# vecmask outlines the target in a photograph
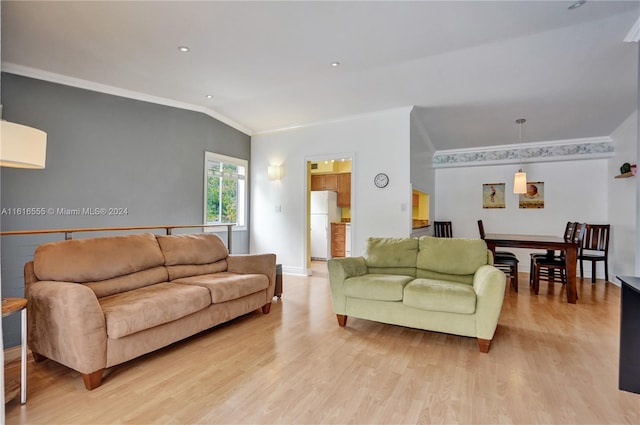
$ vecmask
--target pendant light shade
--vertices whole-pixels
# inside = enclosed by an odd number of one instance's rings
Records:
[[[0,166],[7,167],[40,169],[45,168],[46,152],[46,142],[47,136],[45,132],[34,128],[2,120],[0,120]]]
[[[514,174],[514,179],[513,194],[523,194],[527,192],[527,184],[526,186],[527,179],[526,174],[521,168]],[[520,135],[519,139],[521,145],[522,141],[522,124],[526,121],[523,117],[515,121],[520,127]]]
[[[513,193],[516,194],[523,194],[527,192],[526,181],[527,181],[526,177],[526,173],[521,169],[519,169],[519,171],[515,173],[514,178],[514,188]]]

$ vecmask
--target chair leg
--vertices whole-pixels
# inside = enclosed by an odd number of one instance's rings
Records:
[[[608,276],[608,261],[606,257],[605,258],[604,262],[605,278],[606,282],[608,282],[609,281]]]
[[[581,257],[579,261],[580,271],[580,277],[582,278],[584,277],[584,273],[583,269],[584,269],[583,263],[583,259]]]
[[[512,276],[511,279],[512,286],[517,294],[518,292],[518,266],[516,262],[511,269]]]
[[[538,266],[534,264],[534,269],[533,286],[534,294],[538,295],[539,291],[539,268]]]
[[[596,282],[596,271],[597,261],[593,261],[591,262],[592,266],[592,273],[591,280],[592,284],[595,284]]]

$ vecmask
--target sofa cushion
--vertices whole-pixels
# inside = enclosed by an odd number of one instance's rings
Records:
[[[81,283],[99,281],[129,274],[159,266],[164,265],[164,257],[154,235],[150,233],[132,235],[82,239],[74,239],[41,244],[36,249],[34,255],[34,272],[39,280],[65,281]]]
[[[221,238],[217,235],[213,233],[201,233],[197,234],[171,235],[169,236],[157,235],[156,237],[165,259],[165,265],[169,266],[176,265],[195,265],[213,263],[223,260],[228,256],[228,251]]]
[[[416,258],[418,250],[418,239],[414,238],[369,238],[367,241],[364,256],[366,263],[368,267],[381,268],[389,267],[396,268],[416,268]]]
[[[476,305],[476,295],[472,286],[463,283],[417,278],[405,286],[404,291],[403,303],[407,306],[425,310],[467,314],[474,314]]]
[[[213,303],[220,303],[240,298],[267,289],[269,285],[269,280],[267,276],[263,274],[241,274],[226,272],[188,277],[175,280],[171,283],[186,285],[184,286],[193,285],[209,289],[212,304]]]
[[[487,247],[485,241],[481,239],[461,238],[438,238],[427,236],[419,238],[419,251],[417,257],[417,268],[424,269],[440,273],[456,275],[473,275],[480,266],[487,264]]]
[[[344,282],[344,292],[346,296],[350,297],[383,301],[401,301],[403,298],[403,291],[406,284],[413,280],[412,276],[393,275],[381,274],[368,274],[361,276],[348,278]]]
[[[95,295],[99,298],[151,285],[168,281],[168,276],[167,269],[163,266],[159,266],[153,268],[137,272],[131,274],[95,282],[86,282],[82,284],[89,287],[94,291]]]
[[[206,308],[211,302],[209,292],[204,288],[193,286],[180,285],[165,282],[105,297],[99,299],[105,318],[108,338],[116,339],[160,325],[171,322]]]
[[[203,275],[227,271],[228,267],[228,264],[226,259],[214,263],[204,264],[193,264],[171,265],[166,267],[170,281],[186,277]]]

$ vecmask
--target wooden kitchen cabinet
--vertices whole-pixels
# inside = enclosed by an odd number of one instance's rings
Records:
[[[345,223],[331,223],[331,257],[346,257],[346,227]]]
[[[311,190],[314,191],[330,190],[337,191],[338,189],[338,174],[316,174],[311,176]]]
[[[338,193],[337,198],[337,203],[338,207],[350,207],[351,195],[351,173],[342,173],[337,175],[337,189]]]

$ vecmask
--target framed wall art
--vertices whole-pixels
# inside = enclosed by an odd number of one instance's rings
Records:
[[[524,209],[540,209],[544,208],[544,182],[527,182],[527,192],[519,195],[519,208]]]
[[[505,208],[505,183],[486,183],[488,184],[483,184],[482,199],[483,204],[483,208]]]

